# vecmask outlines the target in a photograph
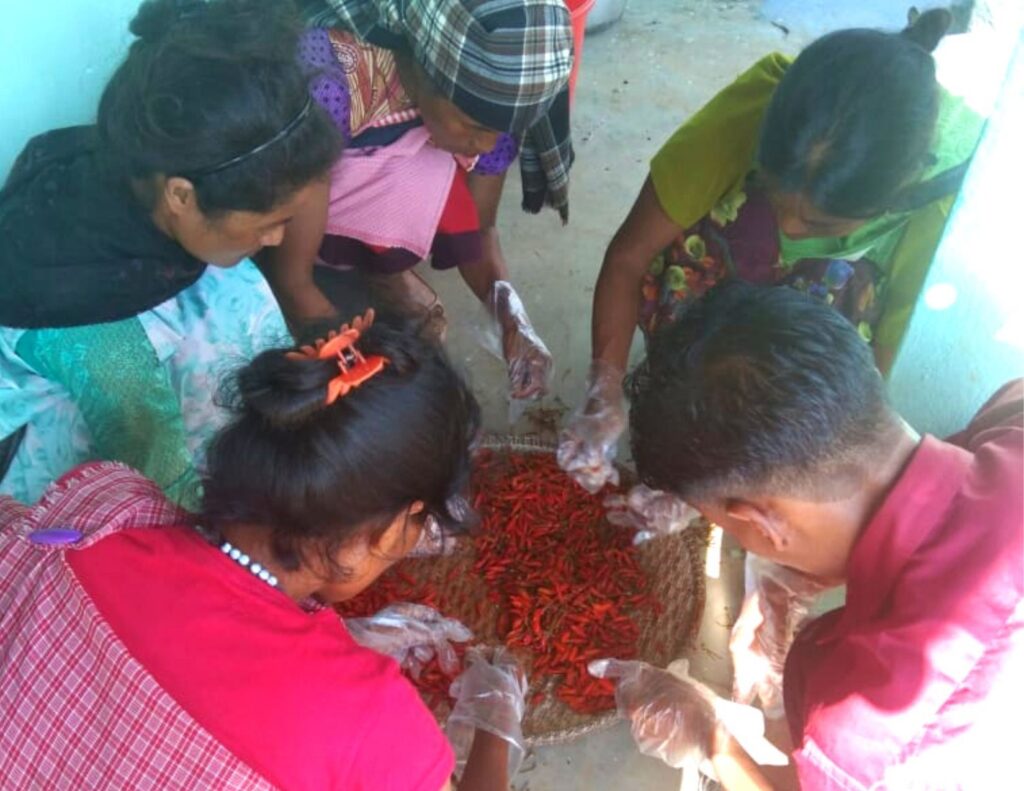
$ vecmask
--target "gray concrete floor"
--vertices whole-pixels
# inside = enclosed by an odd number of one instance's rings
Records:
[[[510,176],[499,220],[503,245],[515,282],[537,329],[551,349],[557,364],[553,392],[544,405],[558,408],[577,404],[589,361],[589,321],[593,289],[605,247],[629,209],[647,173],[649,159],[673,130],[716,92],[761,56],[773,50],[796,52],[807,39],[785,33],[759,15],[757,2],[718,0],[632,0],[622,20],[610,29],[586,38],[573,122],[577,161],[572,176],[571,221],[564,229],[552,211],[534,217],[520,211],[518,175]],[[658,791],[679,788],[680,773],[637,753],[626,725],[620,725],[569,744],[537,749],[513,784],[518,791],[605,791],[627,789]],[[504,370],[501,362],[479,347],[479,308],[456,275],[427,275],[443,298],[453,323],[449,336],[450,350],[470,374],[484,407],[486,428],[497,433],[509,432]],[[690,661],[699,677],[724,690],[731,684],[726,642],[741,591],[742,561],[737,550],[726,545],[719,579],[708,579],[708,602],[700,637]],[[533,426],[525,419],[513,428],[528,433]]]

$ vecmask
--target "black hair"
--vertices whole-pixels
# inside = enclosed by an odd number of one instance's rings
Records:
[[[226,389],[226,405],[236,413],[210,444],[204,469],[201,519],[204,527],[215,532],[227,524],[255,524],[270,528],[275,556],[284,567],[294,569],[304,560],[307,547],[319,547],[327,559],[351,538],[384,528],[405,509],[419,499],[444,533],[458,533],[467,526],[467,515],[458,504],[470,474],[470,446],[479,428],[479,407],[468,387],[439,347],[410,332],[377,323],[362,335],[357,345],[362,355],[384,355],[390,361],[381,372],[330,405],[325,404],[328,382],[340,372],[336,361],[287,357],[292,348],[265,351],[239,370]]]
[[[887,448],[888,430],[900,424],[887,403],[883,383],[870,349],[853,326],[833,308],[787,287],[759,287],[739,281],[728,281],[716,287],[655,338],[648,355],[629,379],[631,440],[639,475],[645,483],[699,503],[727,497],[768,493],[822,499],[844,496],[863,479],[864,461]]]
[[[865,29],[840,30],[820,38],[803,50],[786,72],[774,93],[762,121],[758,158],[763,173],[781,191],[802,193],[818,209],[835,217],[868,218],[892,210],[907,210],[936,197],[930,189],[919,195],[907,194],[928,164],[938,111],[940,93],[931,52],[948,28],[952,18],[948,11],[936,9],[920,14],[901,34]]]
[[[298,116],[309,99],[308,81],[296,59],[300,25],[294,8],[285,0],[145,0],[129,28],[138,38],[104,90],[98,110],[100,153],[115,177],[144,180],[157,174],[192,178],[200,211],[211,216],[228,211],[268,212],[310,181],[325,176],[342,149],[339,131],[315,102],[303,119],[282,139],[250,157],[216,172],[190,177],[190,173],[209,169],[268,142]]]

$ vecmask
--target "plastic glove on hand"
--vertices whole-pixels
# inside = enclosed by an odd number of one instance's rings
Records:
[[[360,645],[390,656],[416,678],[425,664],[436,656],[442,671],[449,675],[459,671],[459,661],[451,642],[467,642],[473,637],[472,632],[459,621],[442,616],[437,610],[426,605],[407,603],[401,603],[387,607],[371,617],[345,619],[345,625],[354,640]]]
[[[622,389],[623,371],[615,366],[596,359],[591,366],[584,405],[572,415],[567,426],[560,435],[557,459],[559,466],[591,494],[597,493],[607,482],[617,486],[619,480],[618,472],[613,463],[619,438],[626,427],[626,405]]]
[[[433,515],[428,515],[416,544],[408,554],[408,558],[439,556],[451,554],[455,549],[457,542],[456,538],[445,533],[436,519]]]
[[[515,658],[503,647],[491,649],[473,648],[466,654],[466,669],[451,685],[450,694],[456,701],[446,725],[446,731],[456,755],[457,769],[460,775],[471,749],[475,729],[482,729],[509,742],[509,778],[513,776],[521,764],[526,749],[521,724],[525,711],[526,677]]]
[[[554,365],[550,351],[536,332],[516,291],[508,281],[498,281],[493,284],[490,296],[490,302],[494,316],[501,330],[502,352],[507,365],[511,398],[521,400],[537,398],[547,393]]]
[[[777,718],[784,714],[782,692],[783,674],[786,657],[797,632],[810,619],[810,608],[817,596],[832,586],[809,576],[748,553],[746,565],[747,597],[732,630],[729,647],[734,669],[733,699],[738,702],[748,704],[759,698],[766,717]]]
[[[594,677],[611,679],[617,682],[615,698],[619,715],[630,721],[634,740],[642,753],[662,760],[670,766],[698,768],[704,759],[710,757],[717,723],[713,700],[715,696],[703,685],[689,677],[685,660],[674,664],[671,670],[663,670],[644,662],[604,659],[591,662],[587,669]]]
[[[653,538],[679,532],[687,528],[694,519],[700,516],[699,512],[671,493],[649,488],[645,485],[639,484],[631,489],[626,495],[616,494],[605,497],[604,504],[608,510],[607,517],[609,523],[637,530],[633,543],[638,544]]]

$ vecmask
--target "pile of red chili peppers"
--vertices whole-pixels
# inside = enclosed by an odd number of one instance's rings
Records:
[[[638,563],[630,531],[607,524],[602,503],[606,492],[591,496],[566,477],[550,455],[541,454],[484,452],[478,456],[474,479],[474,505],[482,519],[479,533],[473,537],[475,556],[472,568],[486,583],[488,601],[497,609],[496,637],[526,660],[534,694],[530,702],[536,706],[548,692],[579,713],[597,713],[614,707],[612,683],[589,676],[586,664],[602,657],[636,658],[640,618],[656,615],[661,606],[648,594],[648,578]],[[418,582],[396,569],[342,609],[344,616],[368,615],[395,601],[418,601],[445,611],[444,591]],[[416,682],[429,703],[446,692],[449,681],[437,668],[429,667]]]

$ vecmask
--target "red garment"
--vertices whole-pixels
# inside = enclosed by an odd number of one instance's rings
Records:
[[[21,697],[39,698],[31,713],[47,727],[25,727],[0,749],[0,777],[7,755],[23,773],[44,765],[46,774],[25,775],[48,787],[176,787],[187,788],[278,787],[290,789],[441,789],[451,775],[454,757],[428,710],[391,660],[355,645],[331,609],[307,613],[202,540],[166,502],[155,487],[140,476],[111,465],[92,465],[76,475],[91,475],[88,485],[73,485],[36,510],[58,525],[102,525],[103,541],[85,540],[67,551],[30,549],[34,555],[44,554],[63,585],[74,590],[80,604],[68,617],[88,632],[102,628],[116,649],[109,660],[98,662],[64,637],[70,626],[51,638],[54,603],[3,567],[3,597],[12,585],[25,591],[18,605],[34,622],[32,633],[22,634],[21,618],[5,626],[3,641],[11,635],[26,646],[20,657],[5,661],[3,672],[18,677],[16,685],[5,682],[1,715],[5,718]],[[84,766],[103,757],[101,773],[79,784],[66,785],[68,757]],[[166,730],[160,703],[192,729]],[[44,640],[44,654],[29,656],[37,640]],[[179,776],[177,784],[164,781],[170,765]],[[94,720],[94,731],[80,732],[82,719]],[[130,753],[120,743],[131,736],[135,745]],[[10,555],[6,532],[0,558]],[[135,782],[116,782],[128,771]],[[62,510],[58,518],[49,514],[57,503]],[[177,753],[197,756],[183,763]],[[45,681],[38,680],[45,656]],[[69,754],[66,741],[80,745]],[[19,537],[17,547],[32,547]],[[108,701],[112,683],[117,697]]]
[[[799,635],[790,652],[785,671],[786,710],[796,747],[794,758],[803,789],[821,789],[1006,787],[1015,769],[1024,694],[1024,430],[1022,424],[1024,383],[1015,382],[989,402],[955,444],[925,436],[900,478],[857,541],[849,562],[846,605],[816,620]]]
[[[161,688],[106,624],[65,563],[65,548],[32,544],[27,536],[48,528],[77,528],[84,536],[75,547],[84,548],[130,524],[155,526],[178,523],[185,516],[163,498],[157,486],[119,465],[107,464],[79,468],[52,486],[39,505],[30,510],[0,496],[0,787],[21,789],[271,789],[270,784],[226,748]]]

